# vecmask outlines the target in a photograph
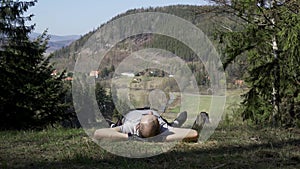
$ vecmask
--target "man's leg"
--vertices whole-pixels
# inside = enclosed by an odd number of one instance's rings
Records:
[[[109,119],[105,119],[108,124],[110,127],[111,128],[116,127],[116,125],[113,121]]]
[[[195,121],[194,122],[193,127],[191,128],[198,130],[198,131],[202,130],[202,129],[205,124],[209,124],[210,122],[209,116],[207,112],[200,112],[197,116]]]
[[[166,120],[167,119],[162,118],[169,126],[176,127],[181,127],[183,124],[187,119],[187,113],[188,112],[184,111],[180,113],[179,113],[174,121],[172,122],[171,123]]]
[[[187,113],[188,112],[184,111],[180,113],[179,113],[176,118],[171,124],[172,127],[180,127],[184,124],[187,119]]]
[[[122,118],[118,118],[117,122],[113,122],[112,120],[108,119],[106,119],[107,123],[109,124],[110,128],[114,128],[115,127],[120,126],[124,123],[122,123],[124,117],[122,115]]]

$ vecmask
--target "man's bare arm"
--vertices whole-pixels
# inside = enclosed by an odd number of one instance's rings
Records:
[[[198,140],[198,136],[199,136],[197,131],[192,129],[181,128],[177,128],[173,127],[175,128],[170,128],[169,130],[170,134],[165,133],[167,134],[166,139],[166,141],[181,141],[181,140],[183,141],[194,142]],[[164,135],[164,133],[161,134]]]
[[[198,133],[197,131],[192,129],[178,128],[170,128],[168,132],[164,133],[161,134],[162,137],[165,137],[165,141],[183,141],[194,142],[198,140]],[[113,128],[104,128],[96,130],[94,134],[94,138],[98,140],[104,140],[117,141],[128,140],[128,134],[121,133],[120,127],[117,127]]]
[[[116,127],[114,128],[105,128],[99,129],[94,132],[94,138],[98,140],[113,140],[115,141],[128,140],[128,135],[120,132],[121,131],[120,127]]]

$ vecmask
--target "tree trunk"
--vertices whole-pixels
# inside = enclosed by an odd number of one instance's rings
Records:
[[[273,101],[272,99],[273,107],[273,112],[272,119],[273,127],[276,127],[278,124],[278,119],[279,121],[281,120],[280,107],[280,98],[279,94],[280,86],[280,66],[278,60],[278,45],[276,37],[276,35],[275,34],[272,38],[272,42],[273,54],[275,60],[274,71],[274,75],[273,90],[272,94],[273,96]],[[273,18],[272,17],[271,21],[274,26],[275,24],[275,19]]]

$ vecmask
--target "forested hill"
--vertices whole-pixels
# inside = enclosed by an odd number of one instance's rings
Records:
[[[208,37],[213,43],[218,50],[219,46],[219,42],[215,40],[218,31],[223,30],[221,31],[233,29],[232,30],[237,29],[238,24],[231,18],[234,17],[224,13],[220,13],[219,7],[213,6],[201,6],[179,5],[171,6],[164,7],[135,9],[129,10],[126,12],[118,15],[113,18],[109,21],[107,23],[126,15],[142,12],[159,12],[171,14],[178,16],[187,20],[194,24],[202,30]],[[55,62],[57,70],[67,69],[68,71],[72,71],[74,67],[76,60],[76,54],[84,44],[88,38],[105,24],[98,27],[99,28],[88,33],[67,47],[65,47],[53,53],[53,62]],[[161,37],[154,38],[153,35],[145,35],[141,36],[137,36],[138,40],[129,39],[134,42],[130,50],[127,46],[118,52],[118,58],[111,56],[110,61],[114,63],[118,63],[118,61],[113,62],[114,59],[119,60],[127,56],[130,51],[137,50],[146,45],[152,47],[163,46],[160,44],[167,44],[165,38]],[[164,46],[165,49],[177,54],[180,53],[184,55],[190,55],[190,52],[187,52],[186,49],[182,49],[177,47],[178,43],[168,43],[173,45],[171,46]],[[237,69],[242,69],[238,66],[228,68],[232,70]],[[234,73],[234,76],[241,76],[241,73],[239,74]],[[233,72],[241,72],[239,71],[230,71]],[[180,51],[173,51],[175,50],[182,50]]]

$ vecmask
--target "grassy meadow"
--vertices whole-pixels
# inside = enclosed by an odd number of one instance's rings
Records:
[[[51,128],[41,131],[0,131],[0,168],[59,168],[157,168],[170,168],[174,169],[185,168],[210,168],[214,169],[225,168],[254,168],[258,169],[275,168],[288,168],[293,169],[300,168],[300,129],[284,129],[260,128],[251,126],[241,120],[238,115],[238,104],[240,100],[240,91],[227,91],[225,110],[221,122],[209,139],[204,142],[191,143],[179,142],[172,148],[166,152],[156,156],[145,158],[132,158],[117,156],[105,150],[92,141],[82,129],[57,129]],[[201,110],[206,110],[210,105],[211,98],[207,96],[201,99],[202,105]],[[153,147],[155,143],[131,142],[125,142],[124,144],[133,146],[142,145]],[[122,145],[116,148],[122,149]]]

